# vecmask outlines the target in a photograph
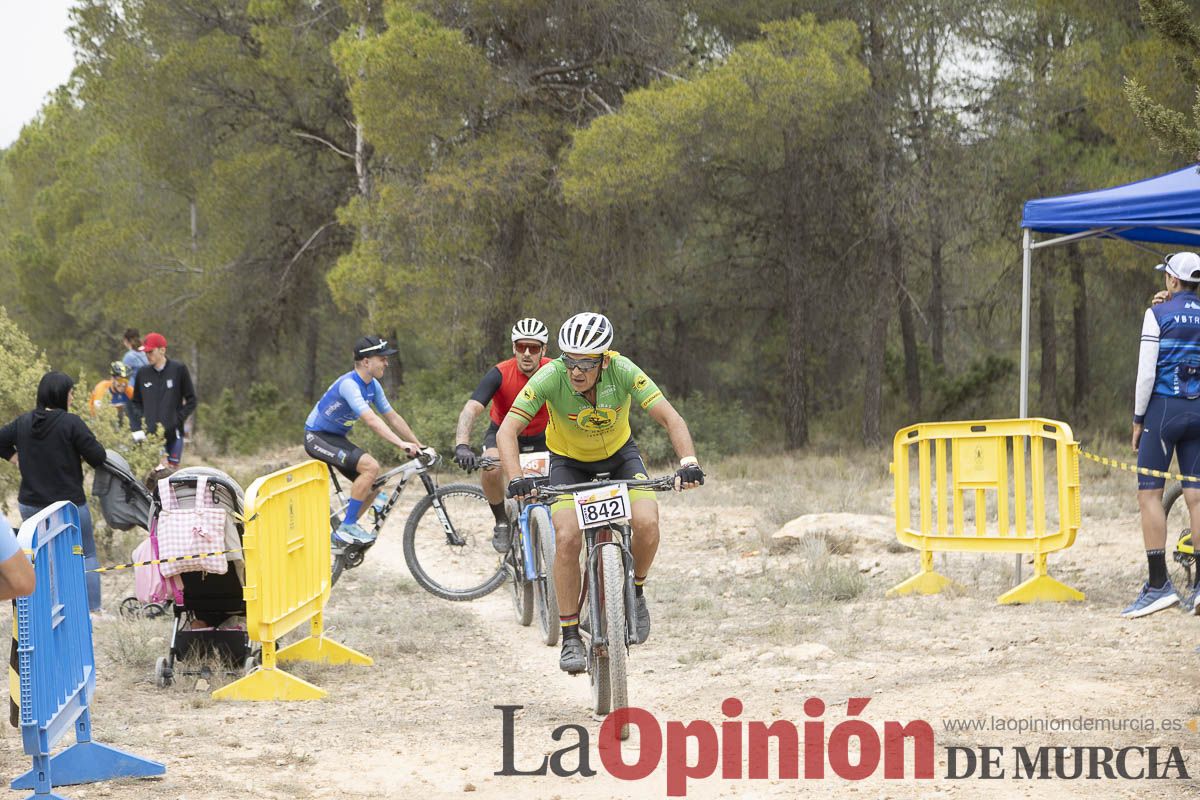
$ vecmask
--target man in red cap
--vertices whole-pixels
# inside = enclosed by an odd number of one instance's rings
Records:
[[[142,420],[134,434],[135,438],[143,438],[142,425],[151,430],[162,428],[166,449],[165,457],[159,466],[178,467],[182,455],[184,422],[196,409],[197,401],[189,370],[183,363],[166,358],[167,341],[163,335],[151,332],[147,335],[139,349],[146,354],[149,364],[137,371],[132,402]]]

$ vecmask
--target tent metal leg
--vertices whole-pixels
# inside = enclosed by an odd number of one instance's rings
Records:
[[[1031,282],[1032,239],[1030,229],[1023,228],[1023,260],[1022,283],[1021,328],[1020,398],[1019,405],[1019,416],[1023,419],[1027,417],[1028,411],[1029,344],[1029,329]],[[1014,587],[1022,582],[1022,555],[1017,553],[1014,557]]]

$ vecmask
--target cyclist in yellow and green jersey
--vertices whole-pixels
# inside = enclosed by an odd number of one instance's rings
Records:
[[[604,472],[614,479],[644,479],[648,475],[629,426],[629,414],[634,401],[665,429],[680,461],[675,487],[688,490],[704,483],[687,425],[650,378],[630,359],[612,350],[613,330],[607,317],[587,311],[567,319],[557,337],[562,356],[539,368],[517,397],[496,434],[503,469],[510,475],[520,475],[517,435],[544,405],[550,413],[545,437],[550,454],[550,485],[582,483]],[[560,668],[572,674],[586,669],[585,650],[578,631],[581,534],[571,500],[556,502],[552,508],[556,545],[554,578],[563,636]],[[651,492],[634,490],[630,492],[636,601],[636,642],[644,642],[649,634],[650,622],[643,587],[659,543],[658,507]],[[518,478],[509,482],[508,496],[522,498],[534,492],[533,478]]]

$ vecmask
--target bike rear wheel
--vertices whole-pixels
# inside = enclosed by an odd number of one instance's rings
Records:
[[[553,581],[553,567],[556,553],[553,527],[548,510],[539,506],[532,509],[529,514],[530,534],[531,544],[534,548],[534,562],[540,576],[534,581],[535,593],[535,603],[542,640],[547,646],[554,646],[558,644],[560,632],[559,614],[555,587]]]
[[[1182,484],[1174,483],[1164,491],[1163,505],[1167,518],[1167,527],[1168,567],[1172,583],[1179,592],[1190,592],[1197,578],[1196,556],[1192,551],[1191,523],[1186,502],[1182,498]]]
[[[414,506],[405,526],[403,548],[406,562],[417,583],[435,596],[454,601],[472,600],[489,594],[504,582],[509,570],[490,545],[494,519],[486,498],[479,487],[468,484],[448,484],[421,498]]]

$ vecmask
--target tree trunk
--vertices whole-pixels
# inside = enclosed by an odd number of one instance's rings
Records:
[[[789,343],[785,364],[785,447],[790,450],[806,446],[809,440],[808,419],[807,373],[808,369],[804,335],[805,324],[802,300],[795,291],[789,291],[787,307],[787,339]]]
[[[1057,374],[1058,370],[1057,357],[1057,338],[1055,322],[1055,287],[1056,267],[1054,259],[1047,259],[1046,268],[1042,271],[1039,286],[1038,323],[1041,358],[1037,415],[1055,418],[1059,417]]]
[[[404,371],[404,365],[402,353],[398,353],[389,357],[389,367],[385,374],[385,379],[388,383],[389,391],[393,392],[403,385],[405,380]],[[399,340],[398,332],[394,327],[387,335],[388,341],[394,346]]]
[[[882,394],[884,353],[888,323],[887,315],[883,313],[871,314],[871,326],[864,361],[864,402],[862,428],[862,443],[870,448],[882,445],[881,426]],[[880,304],[877,309],[883,308],[887,304]]]
[[[1080,249],[1077,244],[1072,243],[1068,246],[1067,251],[1075,294],[1073,300],[1073,331],[1074,357],[1073,416],[1078,425],[1084,422],[1084,411],[1090,378],[1090,370],[1088,326],[1088,310],[1086,288],[1086,269]]]
[[[318,389],[317,378],[318,352],[320,339],[319,334],[319,313],[308,314],[306,337],[306,349],[308,356],[305,368],[304,385],[305,400],[309,403],[316,402]]]
[[[887,255],[889,263],[889,272],[896,282],[899,317],[904,357],[904,378],[906,399],[911,413],[919,414],[921,406],[921,390],[919,356],[913,313],[913,305],[911,296],[904,286],[905,278],[903,264],[902,239],[894,216],[890,216],[887,231]]]
[[[785,163],[782,220],[785,227],[783,234],[785,285],[784,305],[785,309],[787,350],[785,359],[784,382],[785,411],[784,418],[785,445],[788,450],[807,446],[809,438],[808,417],[809,348],[811,339],[807,334],[806,304],[812,302],[805,273],[811,256],[804,230],[806,195],[802,155],[798,144],[794,144],[785,132]]]
[[[945,324],[943,258],[944,239],[940,225],[940,220],[931,220],[931,226],[929,243],[930,249],[930,270],[931,282],[929,300],[928,316],[931,333],[932,362],[939,367],[945,367],[944,342],[944,332]]]

